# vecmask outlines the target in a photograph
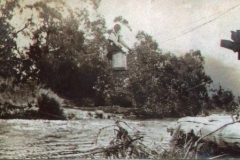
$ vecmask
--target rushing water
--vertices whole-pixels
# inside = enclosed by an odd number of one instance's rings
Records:
[[[94,147],[108,145],[109,141],[114,137],[114,121],[101,119],[83,120],[56,121],[44,120],[24,120],[15,119],[11,120],[0,120],[0,159],[21,159],[32,158],[66,158],[77,157],[77,154]],[[171,120],[143,120],[139,121],[135,120],[124,120],[128,125],[121,123],[130,132],[138,129],[144,137],[143,143],[151,148],[168,148],[168,143],[170,136],[166,131],[166,128],[175,122]],[[98,139],[95,139],[99,131],[103,127],[107,127],[99,133]]]

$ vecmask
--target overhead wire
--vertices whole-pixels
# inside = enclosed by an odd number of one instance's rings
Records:
[[[203,20],[210,17],[217,15],[220,13],[223,13],[220,11],[218,12],[213,14],[209,16],[202,17],[198,19],[184,25],[179,25],[173,28],[171,31],[175,31],[176,30],[180,28],[182,28],[186,26],[186,25],[190,25]],[[157,33],[154,35],[161,35],[163,33],[167,34],[167,33],[171,32],[169,31],[167,32],[165,31]],[[218,2],[214,3],[214,6],[216,3]],[[183,31],[185,31],[184,29]]]
[[[222,13],[210,20],[191,29],[183,32],[183,33],[176,36],[168,39],[164,41],[159,42],[161,43],[164,43],[177,38],[184,35],[189,33],[202,27],[214,21],[220,17],[224,15],[234,9],[238,7],[239,5],[240,7],[240,3],[234,6]]]
[[[207,25],[207,24],[212,22],[220,17],[224,17],[224,15],[226,16],[225,14],[236,8],[240,5],[240,3],[230,8],[224,12],[219,12],[214,14],[209,17],[211,17],[215,15],[219,15],[216,17],[215,17],[212,19],[191,29],[187,29],[182,31],[182,33],[177,36],[170,38],[164,41],[160,41],[160,43],[164,43],[172,40],[184,35],[193,31],[205,25]],[[206,17],[202,18],[201,18],[193,22],[192,22],[188,24],[192,24],[202,20],[206,18]],[[152,43],[155,43],[155,41],[147,44],[144,45],[148,45]],[[155,34],[155,37],[159,35],[161,34]],[[236,12],[232,13],[231,15],[235,13],[238,13]],[[167,34],[168,32],[167,33],[165,32],[163,33]],[[177,29],[177,28],[178,27],[174,28]],[[219,14],[220,13],[222,14]]]

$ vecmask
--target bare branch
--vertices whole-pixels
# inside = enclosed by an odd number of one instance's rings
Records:
[[[98,139],[99,135],[101,132],[103,130],[110,127],[115,126],[117,125],[109,125],[111,126],[107,126],[100,129],[99,130],[96,137],[95,144],[99,143],[98,142]]]
[[[32,14],[30,19],[29,17],[27,24],[26,22],[23,28],[19,30],[14,33],[13,32],[13,37],[16,37],[18,33],[22,32],[23,31],[27,28],[28,28],[28,27],[31,23],[33,15]]]
[[[220,127],[205,135],[200,138],[195,142],[194,146],[197,147],[198,143],[203,139],[208,136],[212,134],[225,127],[232,124],[240,122],[240,120],[238,121],[236,121],[228,123]]]

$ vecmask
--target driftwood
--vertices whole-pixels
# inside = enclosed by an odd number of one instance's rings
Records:
[[[176,148],[180,148],[184,149],[184,154],[183,158],[186,158],[190,156],[193,157],[198,158],[199,153],[207,146],[209,152],[215,149],[219,151],[221,150],[221,154],[225,156],[227,154],[222,154],[222,151],[232,152],[240,150],[240,124],[238,119],[234,119],[231,115],[213,115],[205,117],[185,117],[178,120],[176,125],[173,129],[172,138],[169,143],[172,152],[175,152]]]

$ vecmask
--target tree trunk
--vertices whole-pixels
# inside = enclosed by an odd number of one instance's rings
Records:
[[[186,135],[192,133],[199,139],[195,142],[195,146],[197,146],[200,141],[205,142],[211,142],[217,145],[219,148],[235,150],[239,150],[240,148],[240,125],[239,121],[234,121],[230,115],[226,115],[222,116],[218,115],[210,115],[212,116],[202,117],[187,117],[181,118],[177,121],[176,130],[180,125],[180,131],[184,134]]]

